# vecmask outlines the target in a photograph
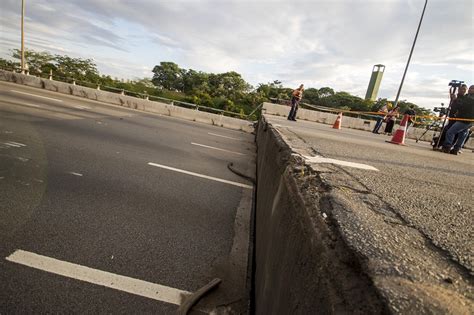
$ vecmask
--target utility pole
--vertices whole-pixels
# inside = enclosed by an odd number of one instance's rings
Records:
[[[411,58],[415,45],[417,38],[421,25],[425,11],[427,4],[428,0],[425,0],[425,2],[421,17],[419,23],[412,47],[410,52],[406,67],[400,84],[396,98],[394,104],[394,109],[398,107],[398,101],[407,71]]]
[[[24,74],[25,72],[25,62],[24,58],[25,53],[24,46],[24,22],[25,4],[25,0],[22,0],[22,6],[21,25],[21,73]]]
[[[25,6],[25,0],[22,0],[22,5],[21,24],[21,73],[24,74],[25,72],[25,57],[24,38],[24,24]]]

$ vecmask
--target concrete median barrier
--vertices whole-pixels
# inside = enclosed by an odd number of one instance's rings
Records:
[[[310,164],[304,157],[315,153],[299,138],[288,139],[266,120],[264,115],[257,126],[257,174],[255,282],[255,314],[376,314],[393,313],[416,314],[470,314],[473,310],[471,277],[430,245],[422,234],[408,225],[378,196],[373,195],[346,170],[331,164]]]
[[[47,90],[64,94],[71,95],[105,103],[158,114],[214,125],[230,129],[239,130],[247,132],[253,132],[254,128],[253,123],[245,120],[226,116],[219,114],[209,113],[162,103],[114,93],[62,82],[40,78],[33,76],[16,73],[0,70],[0,81],[5,81]]]

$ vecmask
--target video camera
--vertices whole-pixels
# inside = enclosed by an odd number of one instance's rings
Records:
[[[435,112],[439,112],[439,115],[440,117],[446,115],[448,110],[448,108],[442,107],[434,107],[433,111]]]
[[[455,80],[451,80],[451,82],[447,85],[452,87],[455,88],[459,88],[464,82],[465,81]]]

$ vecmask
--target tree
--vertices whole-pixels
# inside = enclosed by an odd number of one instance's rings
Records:
[[[7,59],[0,58],[0,67],[1,69],[10,70],[10,71],[15,69],[19,69],[20,65],[20,63],[19,62],[15,62],[10,60],[5,60]]]
[[[209,93],[208,77],[209,78],[208,74],[190,69],[183,72],[183,92],[187,94],[202,92]]]
[[[160,62],[160,65],[155,66],[152,71],[154,74],[152,79],[153,85],[169,90],[183,91],[183,70],[176,64],[172,62]]]
[[[49,73],[50,70],[55,70],[56,68],[54,64],[54,56],[47,52],[36,52],[32,50],[25,50],[25,61],[28,67],[29,73],[34,74]],[[12,52],[12,57],[21,61],[21,51],[18,49],[13,49]]]
[[[319,98],[324,98],[335,94],[334,90],[332,88],[328,87],[323,87],[318,90],[319,94]]]
[[[304,92],[302,101],[308,103],[312,104],[316,104],[319,100],[319,90],[315,88],[309,88],[304,91]]]

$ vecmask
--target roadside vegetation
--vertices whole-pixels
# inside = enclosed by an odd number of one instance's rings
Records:
[[[54,55],[48,52],[39,52],[27,49],[25,56],[29,69],[29,74],[47,77],[52,70],[53,78],[62,80],[66,79],[87,82],[113,88],[186,102],[233,112],[243,115],[248,114],[264,101],[277,100],[284,101],[290,98],[292,87],[284,87],[280,81],[276,80],[272,82],[262,83],[255,87],[246,82],[239,73],[233,71],[217,74],[181,68],[173,62],[161,62],[152,69],[152,77],[132,80],[123,80],[99,73],[97,66],[93,59],[74,58],[64,55]],[[302,102],[342,110],[370,112],[376,111],[388,102],[394,102],[380,98],[375,103],[343,91],[334,91],[332,87],[306,88]],[[12,60],[0,58],[0,69],[20,71],[20,50],[12,50]],[[430,111],[414,104],[417,115],[429,115]],[[413,103],[400,100],[399,104],[401,113]]]

